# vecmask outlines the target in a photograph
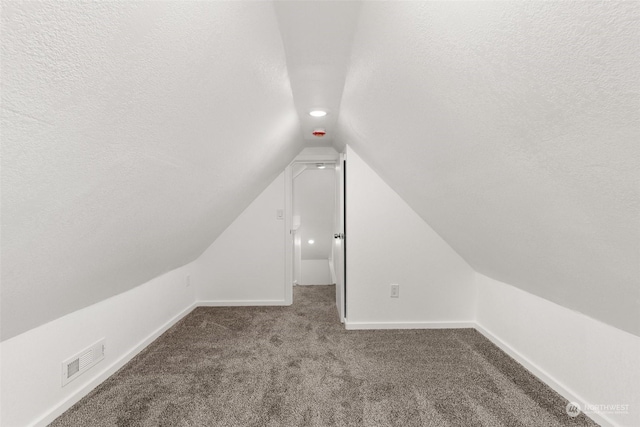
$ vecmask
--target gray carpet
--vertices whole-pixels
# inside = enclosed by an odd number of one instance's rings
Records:
[[[597,425],[583,415],[570,419],[564,410],[567,402],[473,329],[380,331],[345,331],[337,318],[333,285],[294,288],[294,305],[290,307],[227,307],[197,308],[87,396],[51,424],[56,427],[69,426],[517,426],[590,426]]]

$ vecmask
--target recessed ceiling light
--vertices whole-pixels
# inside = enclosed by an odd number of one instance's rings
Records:
[[[309,112],[310,115],[314,117],[323,117],[327,115],[327,112],[323,110],[313,110]]]
[[[307,241],[309,242],[307,243],[311,244],[314,244],[316,242],[312,239]]]
[[[318,169],[325,169],[326,167],[326,165],[322,163],[317,163],[316,166]]]

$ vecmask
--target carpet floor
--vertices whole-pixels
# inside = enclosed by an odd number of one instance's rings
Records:
[[[568,402],[476,331],[472,329],[348,331],[339,323],[335,305],[335,290],[333,286],[294,287],[294,304],[289,307],[200,307],[193,311],[50,425],[55,427],[72,426],[328,426],[596,426],[583,414],[571,419],[564,410]]]

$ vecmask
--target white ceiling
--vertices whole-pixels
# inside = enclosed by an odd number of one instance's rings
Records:
[[[276,176],[304,146],[287,72],[285,54],[273,4],[266,2],[2,2],[2,335],[4,339],[131,288],[195,259]]]
[[[640,2],[366,2],[362,6],[343,97],[339,125],[339,140],[353,147],[475,270],[640,336]]]
[[[2,2],[2,339],[129,289],[196,258],[305,145],[351,145],[475,270],[631,332],[640,335],[639,137],[639,2],[77,2],[48,1],[37,3]],[[330,114],[319,121],[306,115],[312,107],[326,107]],[[328,131],[322,140],[309,135],[316,125]]]
[[[287,58],[287,65],[291,86],[305,141],[307,146],[332,146],[335,142],[335,130],[351,49],[351,42],[356,27],[360,1],[278,1],[274,3]],[[323,118],[312,117],[307,113],[315,108],[321,108],[329,113]],[[326,135],[320,138],[312,135],[315,128],[326,129]]]

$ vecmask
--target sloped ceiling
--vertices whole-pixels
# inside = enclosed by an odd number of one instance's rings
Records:
[[[639,2],[366,2],[362,4],[339,116],[339,142],[351,145],[475,270],[640,336],[640,117],[639,110],[640,42]]]
[[[287,57],[287,66],[297,110],[300,118],[305,143],[320,146],[331,146],[336,143],[334,131],[339,114],[339,108],[351,51],[351,44],[355,30],[361,1],[326,1],[276,1],[274,4]],[[309,116],[309,111],[316,108],[329,112],[327,116],[319,118]],[[320,139],[311,133],[317,128],[326,130],[326,135]]]
[[[2,334],[3,340],[53,319],[126,290],[196,258],[304,146],[287,73],[285,54],[273,5],[265,2],[55,2],[2,2]]]
[[[298,2],[52,2],[2,2],[2,339],[6,338],[133,287],[196,258],[305,145],[350,144],[477,271],[640,335],[639,102],[638,2]],[[324,141],[304,140],[316,124],[330,131]],[[325,106],[331,115],[316,122],[306,115],[309,108]]]

